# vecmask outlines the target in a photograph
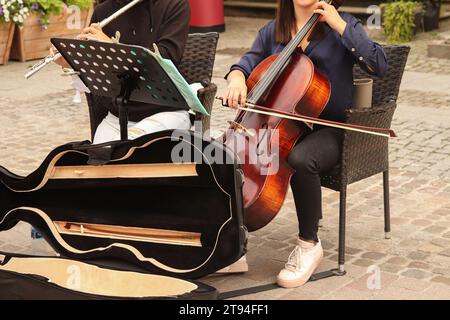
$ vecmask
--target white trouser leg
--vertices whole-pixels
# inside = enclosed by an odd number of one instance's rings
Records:
[[[176,130],[174,129],[186,130],[190,129],[191,125],[188,111],[180,110],[182,111],[163,112],[155,114],[136,123],[132,122],[128,122],[128,138],[131,140],[143,135],[164,130]],[[97,144],[112,141],[120,140],[120,126],[119,119],[110,113],[108,114],[98,127],[95,134],[93,144]]]
[[[120,127],[119,118],[110,113],[109,112],[105,118],[102,121],[97,128],[94,138],[93,144],[98,144],[113,141],[120,140]],[[128,129],[135,124],[134,122],[128,122]]]
[[[135,139],[142,135],[160,131],[169,130],[173,130],[177,129],[182,130],[186,130],[190,129],[191,125],[188,111],[180,110],[182,111],[163,112],[155,114],[142,120],[131,126],[128,130],[129,139]]]

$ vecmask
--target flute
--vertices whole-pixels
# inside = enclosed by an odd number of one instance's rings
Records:
[[[35,74],[51,63],[57,60],[63,56],[59,53],[54,54],[56,55],[50,55],[43,59],[39,62],[32,66],[29,72],[25,74],[25,78],[28,79]],[[117,11],[107,18],[106,18],[99,23],[99,24],[102,28],[131,8],[144,0],[134,0],[129,3]]]

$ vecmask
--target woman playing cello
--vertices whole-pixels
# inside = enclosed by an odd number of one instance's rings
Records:
[[[353,78],[352,74],[353,66],[357,62],[365,71],[381,77],[387,69],[387,61],[382,48],[368,37],[360,21],[351,15],[344,13],[339,14],[335,7],[323,1],[311,0],[278,0],[278,8],[277,17],[260,29],[250,50],[242,57],[238,63],[233,65],[226,77],[228,81],[228,88],[225,98],[229,106],[236,107],[245,103],[247,95],[246,80],[260,62],[271,55],[281,52],[286,45],[305,24],[314,13],[320,14],[320,21],[313,33],[301,43],[302,52],[309,57],[317,68],[328,78],[331,86],[331,96],[321,115],[322,120],[344,121],[344,111],[351,106],[352,99]],[[284,287],[295,287],[303,285],[310,277],[320,262],[323,252],[318,234],[318,225],[322,212],[320,174],[328,171],[338,164],[342,139],[340,129],[320,126],[314,126],[311,132],[300,139],[289,154],[288,162],[295,171],[291,179],[291,188],[293,193],[299,224],[299,232],[296,246],[291,253],[285,266],[277,276],[277,283]]]

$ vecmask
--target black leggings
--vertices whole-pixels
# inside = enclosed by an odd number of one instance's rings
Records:
[[[305,137],[294,147],[289,156],[288,162],[296,171],[291,179],[291,188],[293,193],[299,224],[299,236],[305,240],[313,240],[318,241],[317,233],[319,220],[322,215],[322,200],[320,174],[329,171],[339,162],[341,149],[342,137],[342,133],[340,129],[322,127],[316,129]]]

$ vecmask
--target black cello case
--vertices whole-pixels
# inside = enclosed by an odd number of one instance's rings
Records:
[[[192,280],[208,275],[238,260],[246,252],[247,232],[243,223],[242,174],[234,154],[221,143],[207,139],[190,131],[165,131],[143,136],[133,141],[122,141],[93,145],[88,141],[65,144],[55,149],[48,155],[39,168],[26,177],[17,176],[0,166],[0,231],[8,230],[21,221],[28,222],[40,232],[61,257],[36,257],[0,252],[0,299],[7,299],[166,299],[170,298],[193,299],[217,299],[217,289]]]

